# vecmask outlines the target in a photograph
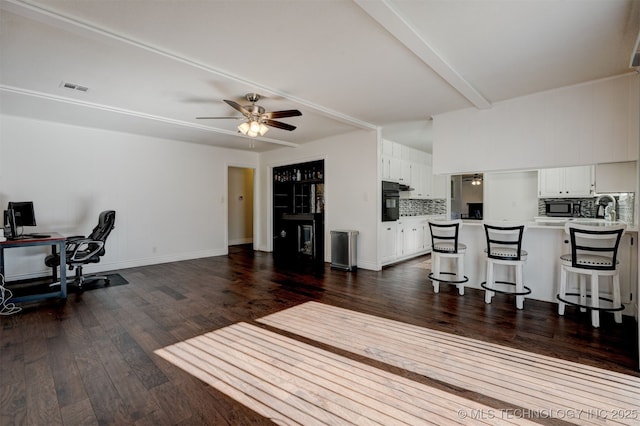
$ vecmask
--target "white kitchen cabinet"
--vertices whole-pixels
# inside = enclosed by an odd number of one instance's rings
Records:
[[[398,182],[402,184],[410,185],[411,183],[411,175],[412,163],[408,161],[404,160],[399,160],[400,166],[400,173],[398,177]]]
[[[403,250],[405,255],[412,255],[418,251],[418,242],[417,227],[412,223],[405,226],[405,230],[404,243],[405,245]]]
[[[405,230],[406,226],[403,220],[399,220],[395,223],[397,224],[396,233],[396,260],[404,257],[406,253],[405,252],[406,243],[405,240]]]
[[[425,230],[425,226],[429,227],[428,226],[423,219],[418,219],[410,222],[406,228],[406,235],[408,254],[422,254],[427,248],[425,236],[425,232],[429,232]]]
[[[396,240],[398,249],[398,257],[405,257],[423,253],[430,248],[430,236],[427,245],[427,238],[424,236],[428,234],[428,226],[423,217],[417,217],[415,218],[404,218],[398,221],[398,229],[397,227],[398,236]]]
[[[382,140],[381,169],[381,176],[383,180],[388,180],[411,186],[414,191],[401,193],[402,198],[423,199],[439,199],[446,198],[446,187],[447,176],[443,175],[434,176],[432,173],[432,155],[428,153],[387,140]]]
[[[440,199],[447,199],[447,185],[448,175],[435,175],[431,174],[431,190],[429,198]]]
[[[553,168],[549,169],[542,169],[538,171],[538,193],[539,197],[555,197],[562,196],[563,192],[563,186],[564,176],[563,169],[559,168]]]
[[[420,161],[411,164],[411,186],[415,189],[411,193],[411,198],[416,199],[435,199],[446,198],[446,181],[447,177],[443,175],[432,175],[431,155],[424,152],[422,157],[418,155],[416,156]]]
[[[382,222],[380,230],[380,240],[382,246],[380,250],[382,264],[386,265],[394,262],[429,253],[431,249],[431,238],[428,223],[425,216],[417,216],[415,217],[403,217],[399,220],[395,222]]]
[[[381,175],[383,180],[388,180],[398,182],[402,184],[410,184],[410,162],[402,159],[408,155],[404,152],[405,148],[404,146],[397,143],[383,139],[382,144],[381,167]]]
[[[594,170],[593,166],[577,166],[575,167],[541,169],[538,173],[538,181],[539,197],[589,197],[593,196],[595,187],[594,180]]]
[[[383,264],[388,263],[394,260],[397,256],[397,226],[396,222],[381,222],[381,260]]]
[[[383,177],[386,170],[387,178],[389,180],[402,183],[403,168],[403,161],[392,157],[383,157]]]
[[[398,159],[402,160],[403,158],[403,152],[404,148],[403,145],[393,142],[392,143],[392,157]]]
[[[434,199],[446,199],[446,184],[447,176],[443,175],[434,175],[432,172],[432,165],[427,166],[425,183],[427,188],[426,193],[427,194],[425,198]]]
[[[389,140],[383,139],[382,142],[382,155],[388,157],[392,157],[393,155],[393,148],[395,144],[395,143]]]
[[[426,164],[414,163],[411,169],[411,185],[414,189],[411,193],[411,198],[418,199],[423,199],[428,198],[429,189],[428,186],[428,167]]]
[[[390,161],[391,163],[391,158],[386,156],[382,156],[381,159],[381,179],[384,180],[391,180],[391,168]]]
[[[431,251],[432,247],[432,244],[431,233],[429,225],[427,221],[424,221],[423,226],[423,240],[424,250],[427,251]]]
[[[626,162],[599,164],[595,165],[595,177],[596,193],[603,193],[636,192],[637,180],[637,161]]]

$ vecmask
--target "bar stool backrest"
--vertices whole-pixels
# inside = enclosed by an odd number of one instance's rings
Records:
[[[429,223],[432,245],[432,251],[443,253],[457,254],[459,249],[459,232],[462,227],[463,223],[461,219],[456,220],[442,221],[429,221]]]
[[[526,225],[521,223],[515,224],[491,224],[485,223],[484,226],[487,245],[487,254],[489,258],[504,260],[510,260],[517,261],[522,260],[523,254],[522,246],[523,236],[526,229]]]
[[[616,270],[618,250],[621,238],[626,228],[625,224],[602,226],[585,225],[568,222],[565,226],[565,232],[570,235],[572,267],[577,268],[597,270]]]

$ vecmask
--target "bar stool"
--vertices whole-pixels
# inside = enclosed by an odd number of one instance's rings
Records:
[[[455,284],[460,295],[464,295],[464,283],[469,281],[469,278],[464,275],[464,255],[466,251],[466,245],[459,242],[459,232],[463,224],[462,220],[441,221],[429,221],[432,245],[432,272],[427,276],[433,283],[434,292],[439,293],[439,283]],[[442,259],[453,259],[456,263],[456,272],[441,272],[441,263]]]
[[[485,290],[485,302],[490,304],[495,293],[512,294],[516,296],[516,309],[523,309],[524,300],[525,296],[531,293],[531,289],[523,285],[523,267],[526,262],[528,253],[522,249],[523,236],[527,226],[521,223],[513,224],[489,224],[485,223],[484,227],[487,245],[485,252],[487,256],[487,270],[486,281],[480,284]],[[515,282],[501,281],[495,280],[494,265],[502,265],[515,268]]]
[[[559,294],[555,297],[559,300],[558,307],[558,315],[564,315],[566,304],[579,307],[582,311],[591,310],[592,327],[600,327],[600,311],[614,312],[615,323],[622,323],[622,311],[624,307],[621,303],[620,284],[617,266],[619,262],[617,258],[619,245],[626,228],[626,224],[621,224],[604,226],[579,224],[568,222],[565,226],[565,232],[570,235],[571,253],[560,256],[561,264],[561,276]],[[603,276],[611,277],[611,297],[601,296],[599,278]],[[579,292],[567,292],[569,273],[577,274],[579,278]],[[587,277],[591,288],[587,290]]]

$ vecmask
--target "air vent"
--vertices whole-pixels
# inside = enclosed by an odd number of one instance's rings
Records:
[[[83,92],[87,92],[90,88],[83,86],[77,84],[65,82],[62,82],[60,86],[67,89],[75,90]]]

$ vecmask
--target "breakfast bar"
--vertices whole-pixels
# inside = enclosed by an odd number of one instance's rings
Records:
[[[524,266],[524,284],[532,290],[527,298],[555,303],[560,281],[560,256],[570,251],[570,245],[564,228],[566,220],[527,221],[527,228],[523,240],[523,247],[528,253],[527,261]],[[621,239],[619,251],[619,270],[622,302],[625,307],[623,315],[635,315],[637,295],[638,295],[637,248],[636,244],[638,228],[630,225]],[[460,234],[460,241],[467,245],[467,250],[464,259],[465,273],[469,278],[467,287],[482,289],[481,284],[486,278],[486,257],[484,251],[486,247],[486,239],[482,221],[469,220],[464,222]],[[507,277],[505,272],[500,268],[495,271],[497,280],[513,281],[513,277]],[[594,225],[600,222],[590,221]],[[524,308],[526,309],[526,298]]]

